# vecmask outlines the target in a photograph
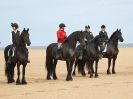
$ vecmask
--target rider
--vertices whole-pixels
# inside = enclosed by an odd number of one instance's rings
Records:
[[[86,24],[84,32],[87,33],[86,38],[88,41],[92,40],[94,37],[90,29],[90,27],[91,26],[87,25]]]
[[[92,40],[94,37],[90,29],[90,26],[88,25],[86,25],[84,31],[84,32],[86,35],[86,39],[87,39],[86,43]],[[84,46],[81,45],[77,46],[77,50],[80,52],[76,54],[78,54],[78,59],[80,59],[80,61],[83,57],[83,55],[85,51],[84,50]]]
[[[104,25],[101,26],[101,32],[100,30],[99,34],[101,37],[105,37],[106,41],[107,44],[108,39],[108,35],[106,31],[106,26]]]
[[[108,35],[106,31],[106,26],[104,25],[101,26],[101,31],[99,33],[100,36],[105,39],[105,48],[104,52],[108,51],[107,50],[107,45],[108,39]]]
[[[61,57],[62,57],[61,46],[62,48],[62,42],[63,44],[67,37],[65,30],[64,32],[65,27],[66,27],[64,23],[60,23],[62,24],[59,24],[59,30],[57,32],[57,36],[58,48],[56,57],[57,59]]]
[[[7,63],[11,63],[11,59],[15,54],[15,49],[19,39],[20,35],[20,31],[18,29],[19,27],[17,23],[11,23],[11,26],[13,30],[11,33],[12,36],[11,40],[12,38],[11,42],[13,43],[10,49],[9,50],[8,55],[9,57]],[[29,59],[28,58],[27,62],[30,63]],[[27,53],[28,56],[28,49],[26,49]],[[12,53],[10,53],[11,50]]]
[[[10,53],[10,50],[13,52],[11,56],[9,53],[8,63],[11,63],[11,59],[14,55],[15,48],[17,43],[18,43],[18,40],[20,35],[20,31],[18,29],[19,27],[17,23],[11,23],[11,26],[13,30],[11,33],[12,37],[11,40],[12,38],[12,43],[13,43],[9,51]]]
[[[59,30],[57,32],[57,37],[58,41],[57,39],[58,45],[58,49],[60,49],[62,45],[62,43],[66,40],[67,36],[65,30],[64,32],[65,27],[66,27],[64,23],[60,23],[62,24],[59,24]]]

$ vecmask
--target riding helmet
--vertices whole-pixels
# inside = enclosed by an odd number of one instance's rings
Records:
[[[66,27],[64,23],[63,23],[59,24],[59,26],[60,28],[65,27]]]
[[[106,26],[104,25],[102,25],[101,28],[106,28]]]
[[[18,28],[19,27],[17,23],[11,23],[11,26],[16,28],[17,30]]]
[[[85,28],[89,28],[90,30],[90,26],[88,25],[86,25]]]

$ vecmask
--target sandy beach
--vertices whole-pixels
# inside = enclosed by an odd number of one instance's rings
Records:
[[[67,82],[65,81],[66,77],[66,66],[65,62],[61,61],[58,62],[57,68],[57,72],[58,80],[54,80],[48,81],[46,80],[45,59],[45,50],[41,49],[30,49],[29,51],[30,55],[29,60],[30,58],[31,63],[27,65],[26,72],[26,79],[28,83],[27,85],[15,85],[15,83],[11,84],[7,84],[6,78],[4,72],[4,63],[3,50],[0,50],[0,62],[1,60],[0,69],[0,99],[133,99],[133,52],[133,48],[120,48],[120,50],[116,64],[116,72],[118,72],[114,75],[108,75],[106,74],[107,66],[107,59],[102,59],[101,61],[100,59],[98,73],[99,71],[99,78],[89,78],[89,75],[85,76],[87,77],[83,77],[79,74],[77,72],[75,77],[73,77],[73,81]],[[16,70],[17,71],[15,67],[15,81],[17,76]]]

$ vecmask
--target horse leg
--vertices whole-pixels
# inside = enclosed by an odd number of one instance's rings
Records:
[[[20,63],[17,63],[17,71],[18,79],[17,77],[16,85],[20,85],[21,84],[20,81]]]
[[[6,69],[7,73],[7,79],[8,83],[12,83],[12,76],[11,78],[12,72],[12,65],[8,63],[6,63],[7,67]]]
[[[108,74],[112,73],[110,71],[111,62],[111,58],[108,58],[108,65],[107,74]]]
[[[14,72],[15,64],[13,64],[12,72],[11,77],[11,81],[14,82],[15,82],[14,77]]]
[[[25,64],[27,63],[23,64],[22,77],[22,84],[27,84],[26,80],[25,79],[25,69],[27,64]]]
[[[74,67],[73,75],[75,76],[76,75],[75,71],[77,66],[78,59],[76,59]]]
[[[91,61],[87,61],[87,66],[89,71],[90,71],[89,75],[90,73],[90,78],[94,77],[93,76],[93,71],[92,73],[93,66],[93,62]]]
[[[53,60],[51,59],[47,59],[46,57],[46,62],[47,74],[47,80],[51,80],[51,67],[53,64],[52,65]]]
[[[81,71],[82,76],[86,76],[85,69],[84,70],[85,66],[85,63],[87,62],[84,62],[82,66],[82,73]]]
[[[97,74],[98,68],[98,61],[100,60],[96,60],[95,63],[95,78],[99,77],[98,76],[98,72]]]
[[[115,66],[116,58],[115,56],[113,59],[113,65],[112,70],[112,74],[116,74],[115,70]]]
[[[95,72],[94,71],[94,67],[92,65],[92,71],[93,75]]]
[[[58,79],[56,75],[56,66],[58,61],[55,59],[54,58],[54,62],[53,66],[54,64],[53,71],[53,79],[56,80]]]
[[[74,59],[69,60],[71,61],[66,61],[67,65],[67,73],[68,71],[66,81],[72,81],[73,79],[71,73],[72,73],[72,69],[74,61]]]

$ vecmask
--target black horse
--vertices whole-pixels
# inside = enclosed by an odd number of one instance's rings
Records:
[[[20,36],[18,41],[17,41],[18,43],[16,45],[15,52],[14,50],[14,55],[11,60],[11,63],[9,63],[7,62],[9,57],[9,53],[13,53],[10,49],[11,49],[12,45],[8,45],[5,49],[4,51],[5,63],[5,75],[6,73],[8,83],[10,83],[14,82],[14,68],[16,65],[17,63],[17,71],[18,77],[16,83],[17,84],[27,84],[26,80],[25,79],[25,69],[27,64],[28,56],[26,45],[30,46],[31,43],[29,37],[29,29],[25,30],[27,29],[24,28]],[[23,65],[22,80],[22,82],[20,82],[20,65]]]
[[[46,62],[47,76],[47,80],[51,80],[51,76],[53,76],[54,81],[55,80],[57,79],[56,72],[56,65],[59,59],[60,60],[66,61],[67,69],[67,74],[66,81],[68,81],[73,80],[71,75],[73,64],[75,60],[75,52],[77,41],[78,41],[82,44],[84,45],[85,43],[86,37],[84,33],[85,32],[80,31],[76,31],[69,35],[65,42],[62,44],[62,48],[61,49],[60,54],[61,54],[59,58],[56,57],[57,54],[59,54],[58,52],[57,43],[53,43],[48,46],[46,50]]]
[[[84,77],[86,75],[84,70],[85,62],[86,64],[85,59],[82,58],[86,58],[84,56],[84,52],[85,50],[83,45],[79,44],[76,49],[76,59],[74,68],[73,75],[75,75],[75,71],[78,64],[79,65],[78,68],[78,72],[82,74]],[[86,45],[88,41],[89,43],[94,37],[91,35],[89,34],[91,33],[85,32],[86,38],[87,39],[86,43]]]
[[[113,61],[112,72],[112,74],[113,74],[117,73],[115,71],[115,62],[117,58],[117,56],[119,52],[118,45],[118,41],[123,42],[124,40],[122,36],[121,29],[118,30],[118,28],[111,36],[107,44],[107,51],[103,53],[103,57],[106,58],[108,58],[108,65],[107,74],[110,74],[111,72],[110,71],[111,61]]]
[[[89,72],[90,76],[91,77],[92,77],[94,72],[93,66],[94,60],[95,62],[95,77],[98,77],[98,73],[97,72],[99,59],[102,58],[102,51],[104,50],[105,46],[105,38],[101,38],[101,36],[97,35],[92,41],[88,42],[84,50],[83,56],[82,59],[78,59],[78,57],[75,62],[75,67],[73,73],[74,76],[75,74],[75,70],[77,65],[78,67],[78,72],[79,72],[84,76],[86,75],[85,72],[84,68],[86,63],[87,67],[87,68]],[[81,45],[80,46],[81,48]],[[78,52],[79,54],[79,51]]]

